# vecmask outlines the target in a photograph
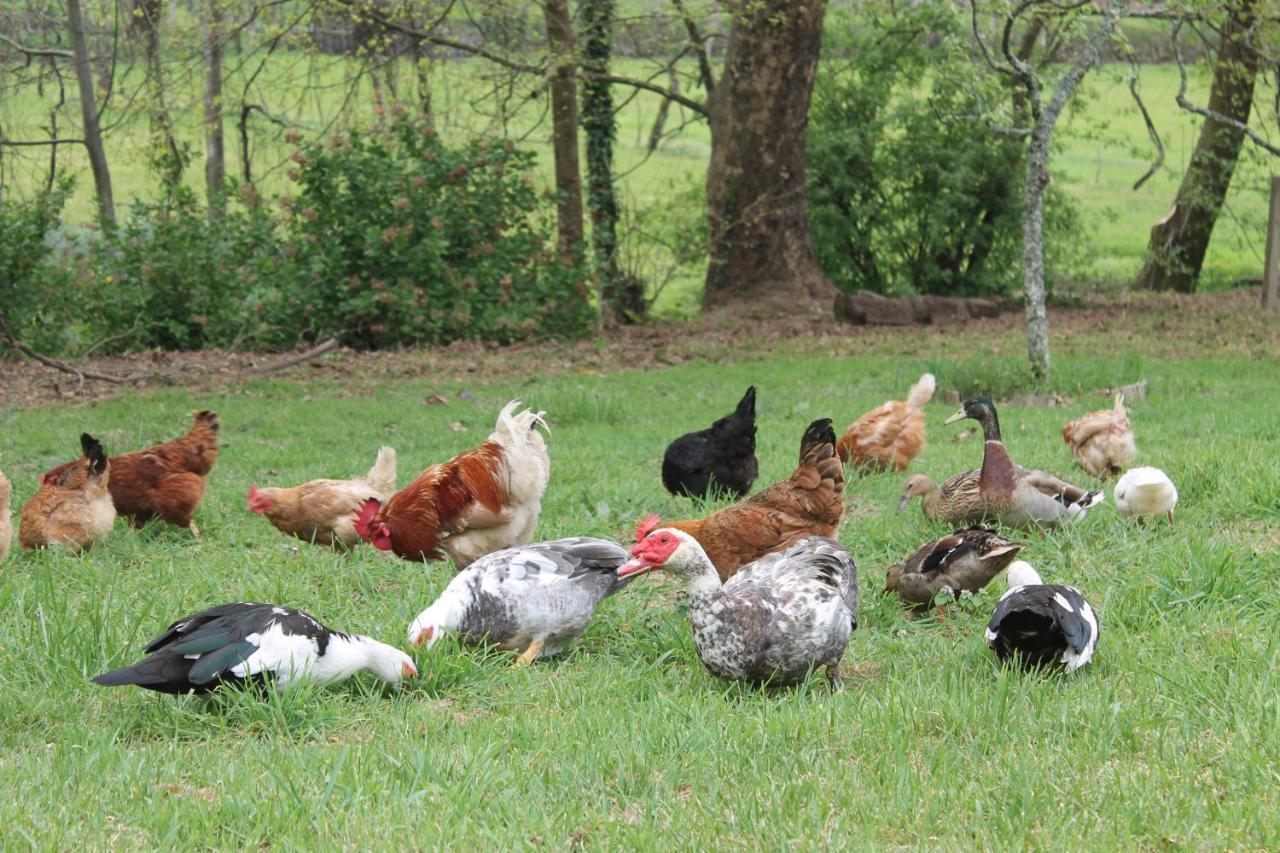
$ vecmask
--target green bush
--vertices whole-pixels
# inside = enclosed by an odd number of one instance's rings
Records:
[[[973,58],[952,49],[964,36],[964,21],[946,4],[926,2],[880,17],[868,5],[855,17],[828,24],[824,52],[835,57],[819,64],[807,141],[809,210],[819,262],[836,285],[847,290],[865,289],[886,294],[1000,295],[1013,291],[1020,281],[1022,141],[991,131],[980,121],[964,118],[980,113],[980,104],[1009,98],[1011,91],[1002,79],[974,80]],[[1051,189],[1047,204],[1047,242],[1069,248],[1075,218],[1064,196]],[[1051,245],[1050,269],[1063,254]]]
[[[61,213],[72,183],[64,180],[47,192],[42,192],[29,200],[19,200],[7,195],[0,207],[0,314],[18,339],[43,350],[61,351],[75,345],[83,328],[79,319],[86,314],[86,297],[76,269],[79,253],[75,244],[68,240],[62,229]],[[0,337],[0,352],[7,343]]]
[[[229,345],[262,339],[259,320],[245,310],[258,267],[277,252],[274,224],[259,205],[231,206],[217,225],[211,224],[207,210],[188,188],[178,186],[163,202],[136,204],[115,235],[108,239],[109,250],[94,265],[100,280],[111,288],[112,298],[103,302],[100,318],[104,333],[118,336],[126,347],[180,350]]]
[[[282,199],[290,285],[277,290],[269,312],[283,319],[285,328],[305,330],[308,337],[337,336],[350,345],[371,348],[419,342],[476,338],[507,342],[528,337],[581,334],[591,321],[590,286],[583,274],[559,262],[552,254],[553,232],[529,173],[534,156],[505,143],[477,140],[458,148],[447,148],[429,127],[399,117],[385,134],[356,133],[297,151],[293,174],[301,189],[295,198]]]

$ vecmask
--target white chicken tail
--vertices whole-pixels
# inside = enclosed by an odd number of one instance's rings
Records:
[[[935,390],[936,384],[935,377],[930,373],[924,373],[912,387],[907,396],[906,402],[909,407],[916,410],[922,409],[930,400]]]
[[[366,481],[375,489],[389,496],[395,492],[397,460],[397,455],[395,449],[384,445],[379,451],[374,464],[366,476]]]
[[[531,432],[538,426],[550,431],[544,419],[545,412],[534,412],[529,409],[517,412],[522,403],[518,400],[512,400],[500,411],[491,439],[509,449],[520,447],[528,442]]]

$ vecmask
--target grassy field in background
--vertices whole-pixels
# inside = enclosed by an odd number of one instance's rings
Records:
[[[1154,157],[1144,126],[1126,87],[1127,66],[1107,66],[1091,74],[1061,125],[1053,176],[1077,200],[1091,260],[1088,276],[1112,287],[1128,285],[1142,262],[1151,225],[1166,214],[1196,139],[1198,121],[1175,105],[1178,77],[1174,66],[1146,66],[1141,69],[1141,91],[1168,150],[1165,167],[1136,193],[1130,188]],[[637,93],[620,108],[617,159],[621,190],[634,230],[664,236],[701,226],[702,189],[710,148],[707,126],[674,105],[666,128],[674,133],[650,156],[646,144],[660,98],[652,93]],[[542,178],[550,184],[549,128],[544,100],[515,87],[501,112],[488,94],[501,87],[489,67],[477,61],[438,62],[432,81],[440,132],[457,139],[473,134],[510,134],[538,152]],[[355,66],[344,58],[283,53],[268,63],[250,100],[265,102],[297,124],[304,138],[373,121],[374,98],[366,76],[348,101],[342,96]],[[1266,201],[1266,166],[1253,151],[1238,172],[1205,263],[1202,286],[1219,287],[1262,274]],[[118,203],[152,192],[146,153],[146,120],[141,117],[114,130],[109,142]],[[267,192],[288,192],[285,164],[292,147],[283,141],[284,131],[255,115],[253,157],[257,179]],[[189,182],[202,192],[203,146],[198,127],[199,80],[179,77],[177,67],[170,72],[171,104],[195,156],[186,174]],[[16,137],[39,137],[48,105],[29,94],[0,107],[7,133]],[[697,309],[703,269],[700,261],[679,270],[658,305],[663,312],[690,313]],[[93,215],[92,185],[81,149],[71,147],[59,155],[79,182],[68,212],[72,221],[88,221]],[[669,266],[667,254],[641,251],[637,237],[623,261],[649,280],[664,278]],[[27,190],[42,180],[47,151],[24,150],[19,173]],[[240,174],[237,132],[231,115],[226,124],[229,174]],[[227,92],[239,93],[252,69],[228,60]],[[401,99],[413,103],[414,80],[407,64],[395,70]],[[1208,84],[1203,73],[1194,71],[1189,95],[1196,103],[1206,101]],[[648,77],[652,65],[633,60],[618,63],[622,73]],[[309,96],[289,93],[307,79]],[[1270,103],[1270,93],[1261,92],[1257,102]]]
[[[912,619],[880,591],[885,567],[946,528],[894,509],[901,476],[852,478],[840,537],[857,558],[865,595],[839,695],[822,682],[772,695],[715,681],[698,663],[675,582],[647,576],[605,603],[579,645],[563,658],[514,670],[508,656],[442,643],[417,655],[422,678],[397,692],[363,679],[332,689],[200,700],[94,687],[88,677],[127,662],[173,618],[219,602],[251,597],[306,608],[333,626],[401,643],[409,620],[447,584],[449,565],[411,565],[365,547],[343,556],[284,539],[243,505],[247,487],[364,472],[382,442],[398,447],[401,480],[484,439],[499,406],[516,395],[549,414],[552,476],[537,537],[585,534],[625,537],[641,512],[681,517],[700,510],[662,491],[658,466],[666,442],[730,409],[748,383],[759,386],[760,486],[790,473],[804,425],[828,414],[841,426],[934,368],[943,388],[1006,369],[995,348],[1022,349],[1014,330],[998,339],[968,339],[962,365],[949,338],[924,337],[907,358],[789,356],[599,376],[572,373],[520,383],[450,375],[434,381],[367,377],[359,385],[258,379],[208,397],[168,389],[126,394],[94,404],[0,411],[0,465],[15,483],[17,504],[32,493],[38,472],[75,454],[77,432],[91,430],[114,452],[166,439],[185,429],[192,408],[214,407],[224,419],[224,447],[197,518],[205,538],[154,526],[135,533],[121,521],[104,546],[78,559],[58,552],[12,554],[0,578],[0,822],[9,841],[43,848],[104,847],[620,847],[926,846],[948,848],[1273,848],[1280,845],[1280,706],[1277,563],[1280,475],[1276,463],[1280,370],[1274,361],[1243,358],[1149,359],[1134,347],[1090,356],[1088,338],[1060,347],[1056,370],[1068,392],[1148,378],[1152,395],[1131,407],[1142,463],[1163,466],[1181,489],[1177,526],[1126,523],[1109,501],[1072,529],[1017,537],[1048,581],[1079,585],[1101,614],[1101,644],[1094,665],[1068,679],[1003,672],[982,644],[983,626],[1004,581],[944,619]],[[1104,401],[1082,396],[1067,410],[1008,406],[1000,414],[1014,459],[1082,481],[1058,435],[1063,418]],[[928,406],[930,446],[912,469],[941,477],[979,463],[982,443],[940,423],[954,406]],[[433,391],[450,405],[423,405]]]

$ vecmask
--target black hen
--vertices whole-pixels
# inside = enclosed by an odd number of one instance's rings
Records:
[[[715,421],[710,428],[681,436],[669,445],[664,456],[662,474],[664,486],[673,494],[697,497],[745,497],[758,474],[758,464],[755,454],[756,434],[755,411],[756,390],[753,385],[746,392],[734,412]]]

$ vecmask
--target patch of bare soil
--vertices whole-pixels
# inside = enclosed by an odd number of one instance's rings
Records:
[[[370,353],[338,348],[270,375],[295,381],[429,377],[498,376],[517,382],[541,376],[569,373],[592,375],[680,364],[693,359],[728,363],[785,354],[827,354],[835,357],[873,353],[912,357],[940,353],[961,357],[981,351],[1021,357],[1023,318],[1020,310],[956,325],[892,327],[840,325],[826,312],[747,309],[720,310],[686,322],[660,322],[610,329],[595,338],[570,342],[540,342],[505,346],[460,341],[450,346]],[[1263,317],[1258,288],[1210,294],[1135,294],[1078,308],[1055,308],[1049,313],[1054,346],[1059,352],[1080,353],[1135,349],[1153,357],[1230,356],[1274,359],[1280,355],[1280,316]],[[138,377],[128,384],[112,384],[63,372],[12,352],[0,364],[0,406],[24,408],[70,401],[93,401],[143,388],[178,387],[197,393],[222,393],[262,378],[262,370],[285,359],[285,355],[208,350],[197,352],[151,352],[70,362],[75,369],[117,377]]]

